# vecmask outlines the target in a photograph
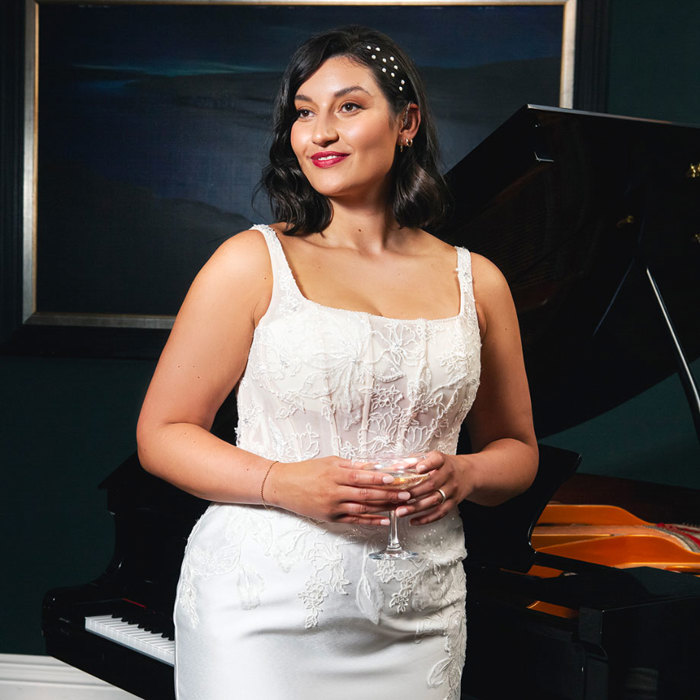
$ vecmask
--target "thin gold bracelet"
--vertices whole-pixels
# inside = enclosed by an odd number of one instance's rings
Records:
[[[261,503],[266,509],[270,509],[264,498],[264,489],[266,481],[269,475],[272,468],[275,464],[279,463],[279,460],[275,460],[269,465],[261,483],[260,491]]]

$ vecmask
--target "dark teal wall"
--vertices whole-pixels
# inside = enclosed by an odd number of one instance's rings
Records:
[[[700,61],[698,57],[698,28],[700,24],[700,2],[695,0],[611,0],[611,34],[608,103],[608,113],[665,120],[700,125]]]
[[[135,449],[135,428],[138,412],[155,363],[141,361],[4,358],[0,358],[0,427],[3,482],[0,503],[2,530],[4,573],[0,579],[0,597],[4,601],[0,634],[0,653],[44,654],[40,630],[41,599],[48,588],[86,583],[104,571],[111,555],[113,536],[111,518],[106,511],[106,498],[97,485]]]
[[[642,480],[700,489],[700,444],[696,435],[686,399],[678,377],[674,375],[630,401],[594,419],[544,440],[548,444],[573,450],[583,454],[582,472]],[[695,378],[700,378],[700,359],[692,364]]]
[[[134,450],[134,430],[139,407],[154,365],[145,361],[0,358],[0,425],[3,484],[1,505],[4,573],[0,587],[4,608],[0,636],[0,653],[42,654],[43,645],[39,630],[41,597],[48,588],[84,583],[105,570],[113,542],[112,527],[98,483]],[[700,124],[700,91],[696,31],[700,23],[699,0],[612,0],[609,90],[609,112]],[[584,471],[700,487],[700,453],[677,378],[670,378],[635,400],[588,423],[550,438],[548,442],[584,453]],[[694,365],[696,376],[700,375],[700,362]]]

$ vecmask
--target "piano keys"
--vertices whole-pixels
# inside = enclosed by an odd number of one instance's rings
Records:
[[[85,616],[85,630],[109,640],[113,641],[120,645],[165,663],[170,666],[174,666],[174,635],[144,627],[135,622],[113,614]]]

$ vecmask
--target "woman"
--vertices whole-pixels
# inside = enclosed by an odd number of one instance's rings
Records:
[[[435,163],[436,143],[420,79],[411,61],[387,36],[362,28],[345,28],[310,39],[292,57],[277,98],[271,161],[263,180],[281,224],[254,227],[226,241],[198,274],[179,313],[150,385],[138,424],[139,454],[145,469],[213,503],[193,530],[183,563],[176,607],[176,682],[180,699],[258,698],[286,700],[338,697],[458,698],[465,643],[464,535],[456,506],[463,499],[494,505],[526,489],[536,470],[537,452],[515,311],[504,279],[489,261],[443,243],[421,229],[443,212],[443,188]],[[430,477],[409,491],[390,489],[391,477],[359,469],[354,460],[386,451],[425,455],[418,468]],[[394,506],[410,525],[404,537],[422,556],[417,560],[376,562],[367,557],[386,537],[386,511]],[[234,388],[238,399],[237,447],[217,439],[208,431],[219,405]],[[465,415],[474,453],[455,456],[459,428]]]

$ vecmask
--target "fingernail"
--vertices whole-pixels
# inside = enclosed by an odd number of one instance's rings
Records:
[[[396,515],[399,517],[403,517],[408,513],[408,509],[406,508],[398,508],[396,511]]]
[[[390,524],[390,520],[387,518],[385,518],[380,521],[380,524],[385,526]]]
[[[387,475],[383,476],[383,483],[388,484],[390,484],[394,482],[394,477],[390,475]]]
[[[412,497],[411,496],[410,492],[407,492],[403,491],[398,493],[398,498],[401,500],[408,500]]]

